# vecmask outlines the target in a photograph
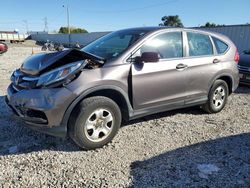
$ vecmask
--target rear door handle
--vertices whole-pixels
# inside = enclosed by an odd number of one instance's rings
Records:
[[[183,70],[187,68],[188,66],[185,64],[181,64],[183,63],[179,64],[176,66],[177,71],[178,70]]]
[[[215,59],[214,58],[213,63],[215,63],[215,64],[220,62],[220,60],[219,59]]]

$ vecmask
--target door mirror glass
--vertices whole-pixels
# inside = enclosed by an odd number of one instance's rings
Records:
[[[159,60],[159,54],[155,52],[143,52],[141,56],[142,57],[140,57],[136,60],[139,61],[146,63],[149,62],[158,62]]]

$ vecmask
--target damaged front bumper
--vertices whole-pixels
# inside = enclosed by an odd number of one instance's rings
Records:
[[[62,120],[65,112],[68,107],[76,97],[74,93],[64,87],[60,88],[46,89],[33,89],[16,91],[11,83],[7,90],[6,102],[15,114],[28,124],[26,125],[33,129],[52,135],[56,136],[65,137],[67,133],[67,125],[62,124]]]

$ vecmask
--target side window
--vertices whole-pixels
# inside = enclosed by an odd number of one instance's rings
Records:
[[[193,33],[189,32],[187,34],[189,49],[189,56],[195,56],[212,55],[213,53],[213,47],[210,39],[208,35],[201,34],[197,33]]]
[[[228,49],[228,45],[224,42],[214,37],[212,37],[213,40],[218,54],[222,54]]]
[[[138,55],[140,55],[144,52],[155,52],[159,54],[160,59],[174,58],[183,57],[183,50],[182,37],[182,33],[180,32],[166,32],[168,33],[161,34],[149,40],[140,48],[139,52],[135,53]]]

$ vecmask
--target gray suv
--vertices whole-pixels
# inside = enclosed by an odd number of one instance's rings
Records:
[[[64,136],[69,135],[81,148],[90,149],[101,147],[111,141],[116,134],[123,120],[127,121],[144,116],[164,111],[198,105],[202,107],[207,113],[217,113],[223,109],[227,101],[228,96],[237,88],[239,80],[237,65],[239,57],[236,47],[227,37],[219,34],[184,28],[146,27],[121,30],[109,34],[93,42],[80,50],[73,49],[52,53],[39,53],[27,58],[20,68],[13,72],[7,92],[6,102],[20,118],[24,120],[29,127],[55,136]]]

